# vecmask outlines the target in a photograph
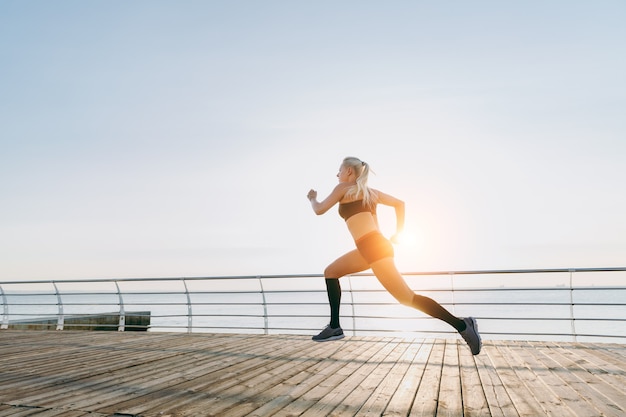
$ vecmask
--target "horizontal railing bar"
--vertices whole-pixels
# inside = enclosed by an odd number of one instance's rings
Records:
[[[550,321],[571,321],[571,317],[552,317],[548,318],[528,317],[496,317],[476,316],[475,319],[495,321],[539,321],[543,322]],[[392,317],[386,316],[367,316],[359,315],[357,316],[345,315],[345,318],[369,319],[386,320],[431,320],[431,318],[427,316],[421,317],[416,317],[396,316]],[[626,319],[612,318],[576,318],[575,321],[596,321],[619,322],[626,322]],[[273,318],[282,318],[293,317],[293,316],[272,315]],[[311,317],[309,316],[294,316],[297,317]]]
[[[263,331],[265,329],[263,324],[259,324],[255,326],[250,325],[244,326],[243,325],[234,327],[226,325],[213,325],[204,323],[206,324],[194,324],[191,329],[186,328],[186,326],[181,328],[182,327],[167,325],[161,325],[159,324],[155,325],[151,325],[151,329],[170,328],[180,329],[184,329],[187,331],[192,330],[196,330],[205,328],[224,329],[228,329],[235,333],[241,330],[251,330],[251,329]]]
[[[620,303],[586,303],[576,302],[572,303],[564,302],[438,302],[443,306],[531,306],[535,307],[546,306],[544,307],[557,306],[590,307],[626,307],[626,304]],[[283,303],[267,303],[267,307],[306,306],[326,306],[328,303],[320,302],[313,303],[311,302],[304,303],[296,302],[285,302]],[[193,303],[194,306],[215,307],[244,306],[259,306],[259,303]],[[134,304],[128,303],[124,303],[125,307],[137,308],[141,307],[154,306],[186,307],[186,304],[146,303],[140,303]],[[369,306],[384,307],[384,306],[395,307],[399,305],[397,303],[377,302],[355,302],[351,305],[365,307]],[[57,307],[59,304],[16,304],[8,303],[4,305],[15,307],[27,307],[31,306],[46,307]],[[76,304],[62,303],[66,307],[97,306],[103,307],[112,306],[119,306],[119,304]],[[98,314],[113,313],[110,310],[92,314]],[[59,314],[55,312],[50,314]]]
[[[489,332],[485,332],[481,331],[481,335],[493,335],[500,336],[504,335],[525,336],[550,336],[571,337],[571,334],[565,333],[523,333],[511,332],[503,333]],[[626,335],[607,335],[587,334],[577,333],[576,337],[588,337],[605,338],[603,337],[611,338],[615,338],[626,339]]]
[[[558,268],[536,269],[526,269],[504,270],[479,270],[457,271],[418,272],[403,272],[402,275],[447,275],[451,274],[458,275],[478,275],[509,274],[541,273],[564,273],[587,272],[613,272],[626,271],[626,267],[602,267],[600,268]]]
[[[596,286],[592,287],[520,287],[498,288],[456,288],[420,289],[419,292],[448,292],[453,291],[457,293],[469,292],[473,293],[478,292],[507,292],[552,291],[568,292],[573,290],[578,291],[626,291],[626,287],[603,287]],[[189,295],[257,295],[262,293],[259,291],[252,292],[242,291],[234,291],[230,292],[218,291],[210,292],[189,292]],[[58,295],[55,293],[5,292],[5,296],[10,297],[53,297]],[[324,290],[267,290],[264,294],[295,294],[306,293],[325,294]],[[120,294],[124,296],[157,295],[169,296],[172,295],[179,295],[183,296],[187,293],[169,292],[162,292],[138,293],[121,292]],[[96,295],[118,296],[118,293],[70,292],[58,292],[62,296],[91,296]],[[386,293],[385,289],[353,289],[352,293]],[[101,304],[115,304],[113,303],[98,303]]]
[[[298,275],[274,275],[252,276],[218,276],[196,277],[172,277],[150,278],[116,278],[94,279],[72,279],[50,280],[7,281],[1,281],[0,285],[11,284],[9,285],[22,284],[49,284],[53,282],[59,284],[87,282],[92,283],[136,282],[146,282],[183,281],[200,281],[205,280],[209,281],[222,280],[252,280],[276,278],[310,278],[323,277],[323,274],[313,274],[309,275],[303,274]]]
[[[128,303],[124,303],[125,306],[143,306],[148,305],[171,306],[186,306],[186,303],[173,303],[153,302],[149,302]],[[229,303],[221,302],[219,303],[193,303],[194,305],[221,306],[237,305],[242,306],[259,305],[259,303]],[[119,303],[96,303],[98,304],[90,303],[63,303],[64,306],[119,306]],[[59,304],[33,303],[8,303],[5,305],[16,306],[56,306]],[[307,303],[292,303],[295,305],[309,304]]]
[[[619,287],[611,286],[603,287],[599,286],[587,287],[547,287],[518,287],[496,288],[452,288],[419,289],[420,292],[447,292],[454,291],[455,293],[498,292],[527,292],[536,291],[569,292],[573,290],[578,291],[626,291],[626,287]],[[259,295],[262,291],[232,291],[194,292],[190,291],[188,295]],[[295,289],[293,290],[266,290],[264,294],[313,294],[326,294],[324,290],[311,289],[311,290],[301,289]],[[10,297],[56,297],[56,293],[5,292],[5,296]],[[166,296],[175,295],[183,296],[187,294],[183,292],[168,292],[120,292],[122,296],[160,295]],[[70,292],[59,292],[58,295],[71,297],[78,296],[91,296],[95,295],[118,296],[118,293]],[[386,289],[353,289],[352,293],[385,293]]]
[[[318,278],[323,277],[323,274],[283,274],[279,275],[211,276],[203,277],[177,277],[155,278],[115,278],[93,279],[74,280],[70,279],[54,280],[7,281],[0,282],[0,285],[9,284],[48,283],[67,283],[88,282],[92,283],[115,282],[137,282],[148,281],[153,282],[172,281],[223,280],[246,280],[296,278]],[[587,272],[613,272],[626,271],[626,267],[604,267],[600,268],[562,268],[540,269],[500,270],[446,271],[414,272],[402,272],[403,275],[421,276],[440,275],[478,275],[511,274],[546,273],[564,273]],[[358,273],[351,276],[374,276],[370,273]]]
[[[547,306],[580,306],[601,307],[605,306],[612,307],[626,307],[626,304],[620,303],[580,303],[576,302],[572,303],[566,302],[488,302],[440,302],[439,304],[443,306]],[[176,303],[163,303],[151,302],[149,303],[123,303],[127,307],[156,306],[173,306],[186,307],[188,304]],[[328,304],[323,302],[315,303],[308,302],[306,303],[294,302],[286,303],[267,303],[267,306],[324,306]],[[193,303],[194,306],[258,306],[260,303]],[[351,305],[358,306],[397,306],[397,303],[377,302],[355,302]],[[55,307],[59,304],[34,304],[30,303],[18,304],[7,303],[6,305],[16,307],[34,306]],[[92,306],[95,304],[87,303],[63,303],[64,306]],[[120,304],[108,304],[100,303],[96,306],[117,306]],[[110,313],[108,312],[103,312],[98,314]]]
[[[514,320],[523,321],[556,321],[565,320],[569,321],[572,320],[570,317],[554,317],[548,318],[526,317],[501,317],[479,316],[478,318],[482,320],[499,321],[510,321]],[[578,317],[573,320],[575,321],[599,321],[622,322],[626,322],[626,318],[600,318],[586,317],[582,318]]]
[[[500,317],[476,316],[475,319],[495,321],[568,321],[573,320],[569,317],[551,317],[547,318],[535,317]],[[341,317],[347,318],[389,320],[432,320],[432,318],[427,316],[418,316],[414,317],[404,316],[397,316],[391,317],[387,316],[367,315],[352,315],[346,314]],[[195,317],[212,317],[216,318],[231,317],[245,317],[262,318],[257,314],[194,314]],[[576,317],[574,321],[595,321],[618,322],[626,322],[626,318],[607,318],[585,317]],[[288,315],[276,314],[270,314],[268,318],[305,318],[326,317],[318,315],[304,315],[292,314]],[[14,316],[38,318],[43,319],[50,317],[56,317],[56,314],[39,314],[15,313]],[[188,317],[184,314],[161,315],[151,314],[151,318],[179,318]],[[99,314],[96,313],[92,314],[80,314],[80,317],[87,318],[93,318],[101,316],[106,313]],[[137,314],[128,314],[127,312],[126,317],[143,317],[143,315]]]
[[[569,291],[573,289],[581,291],[603,291],[610,290],[625,291],[626,287],[618,286],[578,286],[568,287],[561,286],[519,287],[479,287],[453,288],[457,292],[495,292],[528,291],[546,290],[553,291]],[[230,295],[234,294],[255,295],[261,294],[261,291],[230,291],[216,290],[214,291],[189,291],[189,295]],[[45,297],[56,296],[58,293],[38,292],[31,292],[20,290],[15,292],[5,291],[5,295],[15,297]],[[265,290],[264,294],[303,293],[325,293],[325,290],[315,289],[289,289],[287,290]],[[121,294],[130,296],[153,295],[185,295],[188,293],[176,291],[166,291],[140,292],[121,292]],[[58,294],[68,296],[100,295],[105,296],[116,296],[120,293],[102,292],[85,292],[59,291]],[[449,287],[440,287],[438,288],[425,288],[419,290],[426,292],[444,292],[453,290]],[[378,289],[362,289],[354,288],[352,292],[371,293],[385,292],[386,290],[382,288]],[[30,282],[27,284],[41,284],[38,282]],[[5,283],[0,283],[0,285],[5,285]]]
[[[454,302],[449,305],[465,305],[469,306],[474,305],[544,305],[548,306],[553,305],[596,306],[626,306],[626,303],[604,303],[582,302]],[[194,302],[193,305],[202,306],[242,306],[259,305],[259,302]],[[139,302],[133,303],[125,302],[124,306],[143,306],[148,305],[171,306],[186,306],[186,303],[148,302]],[[296,306],[303,305],[327,305],[327,303],[321,302],[270,302],[272,303],[265,303],[269,306],[273,305],[278,306],[285,306],[292,305]],[[119,303],[68,303],[64,302],[63,306],[119,306]],[[6,305],[13,306],[58,306],[58,303],[6,303]],[[377,302],[372,301],[368,302],[354,302],[351,304],[364,306],[371,305],[378,305],[397,306],[398,304],[394,302]],[[439,304],[446,304],[446,301]]]
[[[431,330],[408,331],[403,329],[377,329],[375,332],[369,329],[355,328],[344,328],[344,330],[368,333],[378,333],[427,334],[448,334],[451,333],[447,331]],[[571,335],[564,333],[548,332],[542,333],[510,332],[505,335],[524,336],[549,336],[566,337]],[[271,330],[284,331],[310,331],[310,328],[294,327],[275,327]],[[231,329],[227,327],[211,326],[198,326],[198,328],[211,329]],[[604,335],[588,334],[579,334],[580,337],[594,337],[598,338],[605,337]],[[498,336],[502,335],[501,333],[491,332],[481,332],[481,334]],[[614,338],[626,338],[626,336],[614,335],[607,335],[607,337]],[[250,327],[245,330],[263,330],[263,328],[257,327]]]
[[[168,291],[122,291],[123,294],[132,295],[149,295],[170,294],[183,295],[187,293],[183,291],[166,290]],[[216,293],[225,294],[237,294],[241,293],[258,294],[262,292],[259,290],[246,290],[236,291],[216,290],[214,291],[189,291],[190,294],[212,294]],[[85,291],[73,291],[69,288],[64,291],[59,291],[60,294],[69,295],[91,295],[95,292]],[[19,284],[49,284],[49,281],[24,281]],[[52,292],[42,292],[34,292],[29,294],[36,296],[43,295],[55,295],[58,293]],[[103,291],[99,291],[96,293],[103,295],[117,295],[119,292]],[[70,283],[92,283],[89,281],[75,280]],[[10,284],[8,285],[17,285],[17,283],[12,283],[0,282],[0,285]],[[24,295],[23,293],[15,292],[14,295]],[[175,282],[173,279],[169,282]]]
[[[378,329],[374,332],[367,329],[360,329],[347,329],[353,331],[367,333],[381,333],[385,332],[394,333],[401,333],[408,334],[406,333],[427,334],[447,334],[450,332],[429,330],[409,331],[398,329]],[[567,333],[540,333],[512,332],[502,333],[481,331],[481,335],[504,336],[502,335],[510,336],[544,336],[567,337],[571,337],[571,335]],[[579,334],[576,337],[614,338],[619,339],[626,339],[626,336],[614,335]],[[292,329],[295,330],[307,330],[305,329]],[[292,330],[290,329],[278,329],[281,330]]]
[[[545,302],[543,303],[521,302],[502,302],[498,303],[492,302],[472,302],[474,303],[466,302],[440,302],[440,304],[444,306],[448,305],[465,306],[475,306],[479,305],[484,306],[508,306],[512,305],[525,306],[619,306],[626,306],[626,304],[604,303],[580,303],[558,302],[549,303]],[[388,303],[380,302],[382,303],[370,302],[356,302],[352,305],[359,306],[396,306],[398,303]],[[271,304],[274,305],[326,305],[323,303],[314,304],[310,303],[286,303],[278,304]]]
[[[615,290],[619,290],[626,291],[626,287],[617,287],[613,286],[601,287],[597,286],[589,287],[564,287],[560,286],[556,287],[544,286],[546,287],[515,287],[493,288],[486,287],[480,288],[438,288],[420,289],[419,292],[448,292],[452,291],[461,293],[464,292],[512,292],[535,291],[555,291],[568,292],[572,290],[581,291],[592,291],[596,290],[600,291]],[[386,289],[383,288],[379,289],[353,289],[352,292],[359,293],[385,293]],[[302,292],[312,292],[325,293],[325,291],[319,290],[314,290],[308,291],[302,290]],[[276,293],[283,292],[299,292],[297,291],[286,291],[275,291]]]

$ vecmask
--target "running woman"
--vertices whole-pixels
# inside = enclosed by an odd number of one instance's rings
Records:
[[[477,355],[481,349],[481,340],[475,318],[461,318],[454,316],[438,303],[430,298],[416,294],[409,287],[397,269],[394,260],[394,251],[390,241],[385,238],[380,232],[376,214],[377,203],[395,208],[397,229],[391,241],[395,242],[404,225],[404,202],[392,196],[368,187],[367,182],[370,169],[368,164],[355,157],[347,157],[342,162],[337,175],[339,183],[321,203],[317,199],[317,191],[311,189],[307,196],[315,213],[320,216],[339,203],[339,215],[344,219],[357,248],[340,257],[326,267],[324,274],[330,308],[330,323],[318,335],[311,337],[315,341],[322,342],[340,339],[345,337],[340,325],[339,313],[341,296],[339,278],[371,268],[374,274],[387,291],[402,304],[412,307],[449,324],[457,330],[469,346],[473,355]]]

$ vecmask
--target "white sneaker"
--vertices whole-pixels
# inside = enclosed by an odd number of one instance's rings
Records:
[[[476,355],[480,353],[482,344],[480,336],[478,332],[478,328],[476,320],[472,317],[468,317],[463,319],[467,326],[465,330],[460,333],[463,338],[466,342],[470,348],[473,355]]]

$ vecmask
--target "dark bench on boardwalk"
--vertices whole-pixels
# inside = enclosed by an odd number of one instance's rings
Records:
[[[139,312],[127,312],[120,321],[120,312],[105,313],[89,315],[84,315],[66,316],[63,320],[63,329],[68,330],[97,331],[116,331],[120,329],[121,322],[125,331],[146,331],[150,328],[151,316],[151,311],[141,311]],[[57,317],[52,318],[46,318],[15,321],[9,323],[9,329],[20,330],[51,330],[58,329],[59,322]]]

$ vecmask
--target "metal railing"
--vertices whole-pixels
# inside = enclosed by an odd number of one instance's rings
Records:
[[[223,276],[219,277],[110,279],[0,282],[0,300],[3,308],[0,328],[5,329],[27,324],[41,328],[68,330],[84,327],[81,321],[100,316],[115,316],[115,322],[101,325],[118,331],[143,329],[153,331],[220,332],[275,334],[316,334],[328,321],[328,306],[322,275]],[[416,292],[431,297],[458,316],[472,315],[478,319],[481,333],[484,339],[521,339],[575,341],[626,342],[626,268],[606,268],[423,272],[405,273],[404,277]],[[342,278],[342,327],[348,335],[380,335],[422,337],[456,337],[456,333],[444,323],[397,303],[382,287],[372,274],[364,273]],[[149,313],[150,325],[130,320]]]

